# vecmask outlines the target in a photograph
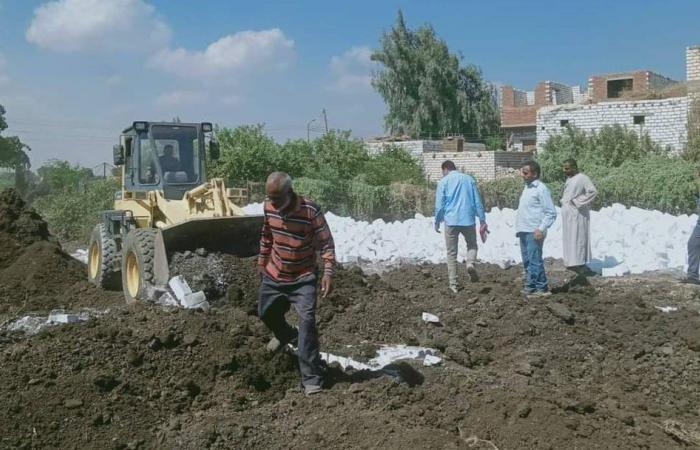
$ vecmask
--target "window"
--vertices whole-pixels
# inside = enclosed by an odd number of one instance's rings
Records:
[[[607,80],[607,98],[617,98],[621,97],[624,92],[633,90],[633,78],[624,78],[626,79]]]
[[[563,120],[560,120],[560,126],[563,127],[567,126],[569,124],[569,120],[565,120],[567,119]]]
[[[634,115],[633,117],[633,121],[634,125],[644,125],[645,123],[645,116],[643,115]]]

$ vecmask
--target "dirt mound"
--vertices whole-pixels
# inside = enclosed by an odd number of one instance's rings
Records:
[[[469,284],[456,296],[448,292],[445,265],[406,266],[379,276],[369,276],[356,268],[338,270],[335,293],[320,302],[318,313],[322,350],[367,360],[381,344],[419,344],[441,349],[445,358],[441,367],[422,367],[420,361],[396,364],[411,384],[383,373],[349,372],[330,367],[328,391],[307,399],[298,389],[299,377],[294,359],[285,354],[270,354],[263,349],[270,334],[253,312],[259,282],[254,260],[195,254],[187,255],[183,271],[194,288],[209,288],[218,295],[209,312],[168,309],[149,304],[128,308],[119,299],[110,313],[87,323],[51,328],[30,339],[0,334],[0,398],[7,414],[0,414],[0,448],[65,448],[67,442],[77,448],[458,448],[677,448],[683,444],[663,426],[670,423],[690,426],[698,422],[700,363],[700,304],[696,290],[662,281],[592,279],[591,284],[561,289],[548,300],[527,301],[519,295],[521,280],[519,268],[503,270],[495,266],[479,265],[481,282]],[[550,263],[547,269],[556,285],[563,285],[566,273]],[[438,315],[441,324],[423,323],[422,311]],[[668,313],[656,309],[669,303],[686,305],[681,310]],[[192,281],[192,276],[206,272],[212,277]]]
[[[7,189],[0,192],[0,315],[7,313],[17,313],[20,308],[24,312],[46,311],[59,307],[74,307],[82,302],[93,304],[94,296],[86,295],[90,288],[85,281],[85,269],[83,265],[63,252],[58,241],[49,234],[47,224],[33,209],[29,208],[14,189]]]

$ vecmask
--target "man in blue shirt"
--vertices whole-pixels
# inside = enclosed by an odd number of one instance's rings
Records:
[[[556,220],[557,214],[549,189],[539,179],[541,170],[539,164],[533,161],[529,161],[522,166],[521,172],[525,185],[519,201],[516,222],[516,234],[520,241],[524,272],[524,289],[523,293],[529,297],[545,297],[550,295],[542,255],[543,244],[548,230]]]
[[[477,257],[477,245],[475,225],[475,216],[478,216],[481,224],[482,234],[487,232],[485,214],[477,184],[471,176],[459,172],[452,161],[447,160],[442,163],[442,169],[443,177],[438,184],[436,192],[435,207],[435,229],[439,234],[441,222],[445,221],[445,240],[446,244],[449,285],[450,290],[454,293],[458,292],[457,281],[457,259],[459,235],[463,235],[466,241],[468,250],[466,260],[467,272],[472,282],[478,281],[478,276],[474,265]]]

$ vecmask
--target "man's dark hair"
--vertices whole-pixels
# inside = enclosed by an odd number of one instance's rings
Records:
[[[572,158],[568,158],[570,159],[566,159],[562,164],[569,164],[572,168],[577,169],[578,169],[578,165],[576,160]]]
[[[454,163],[450,160],[447,160],[442,163],[441,167],[443,170],[447,170],[452,171],[457,169]]]
[[[527,167],[531,170],[530,171],[534,172],[537,178],[539,178],[541,173],[541,168],[539,164],[535,161],[534,160],[530,160],[523,163],[521,167]]]

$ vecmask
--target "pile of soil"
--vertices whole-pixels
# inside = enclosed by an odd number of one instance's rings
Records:
[[[300,391],[295,359],[284,353],[269,354],[264,347],[270,335],[255,314],[258,280],[254,260],[196,253],[181,256],[181,270],[195,289],[210,289],[212,308],[207,313],[148,305],[128,307],[118,300],[110,312],[90,322],[51,328],[31,338],[10,334],[0,335],[0,396],[6,414],[0,414],[0,448],[171,448],[214,449],[237,448],[553,448],[675,448],[689,444],[679,435],[667,434],[666,422],[689,426],[699,421],[700,323],[698,292],[692,287],[679,287],[666,280],[591,280],[589,285],[572,286],[565,283],[566,273],[556,264],[547,268],[559,291],[547,300],[527,301],[520,296],[521,275],[517,267],[506,270],[487,265],[480,266],[481,282],[466,285],[457,296],[448,292],[445,265],[406,266],[380,275],[368,275],[356,268],[338,270],[335,292],[319,303],[318,318],[323,351],[367,360],[381,344],[414,344],[438,348],[444,357],[442,366],[424,368],[418,360],[393,366],[405,376],[399,378],[378,372],[343,372],[333,365],[329,368],[328,391],[307,399]],[[421,321],[422,311],[436,314],[442,323],[435,325]],[[657,309],[671,300],[684,308],[668,314]]]
[[[46,312],[56,308],[73,308],[84,305],[95,306],[101,296],[86,281],[85,266],[64,252],[60,244],[49,232],[46,222],[31,208],[26,205],[17,191],[13,189],[0,190],[0,323],[4,315],[31,312]]]

